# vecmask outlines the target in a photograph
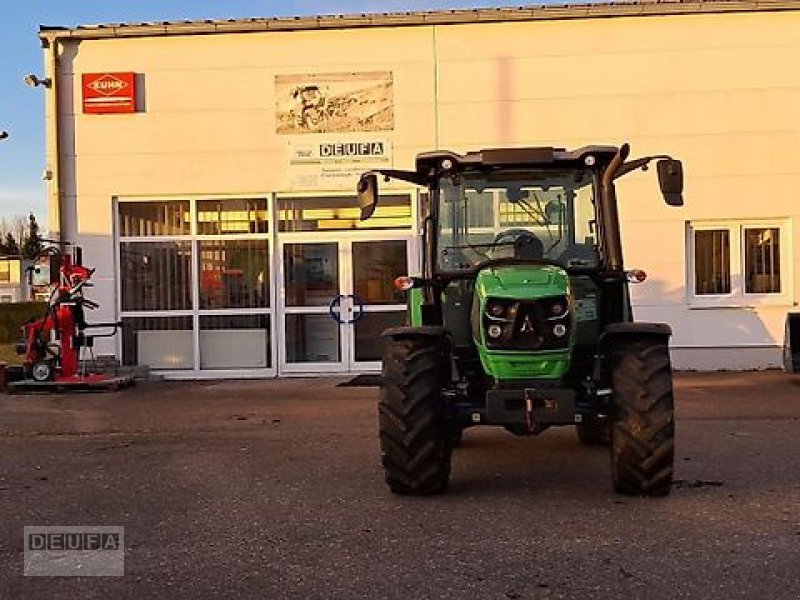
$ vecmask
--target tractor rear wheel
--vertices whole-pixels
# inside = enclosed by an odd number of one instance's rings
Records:
[[[644,496],[663,496],[669,494],[672,485],[674,452],[674,409],[671,367],[668,346],[665,341],[653,338],[641,338],[630,340],[625,340],[614,349],[612,378],[614,395],[612,417],[611,464],[613,487],[619,493]]]
[[[441,393],[442,353],[440,340],[433,338],[420,337],[388,341],[383,354],[383,374],[379,405],[379,420],[382,461],[388,486],[393,493],[406,495],[431,495],[443,492],[448,485],[451,465],[452,442],[443,420]]]

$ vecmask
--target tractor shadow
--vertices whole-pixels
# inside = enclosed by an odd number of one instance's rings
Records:
[[[449,494],[489,497],[496,496],[507,497],[517,491],[527,494],[537,490],[550,493],[563,493],[579,491],[588,494],[606,494],[610,491],[609,448],[601,446],[583,446],[579,443],[573,426],[552,429],[534,437],[518,437],[501,430],[466,430],[462,445],[455,449],[453,455],[453,466]]]

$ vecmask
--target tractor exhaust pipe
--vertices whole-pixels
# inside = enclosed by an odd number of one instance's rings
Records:
[[[615,174],[628,157],[630,150],[629,144],[623,143],[603,174],[601,185],[601,220],[602,230],[609,267],[611,271],[620,271],[623,267],[623,261],[619,222],[618,208],[614,183]]]

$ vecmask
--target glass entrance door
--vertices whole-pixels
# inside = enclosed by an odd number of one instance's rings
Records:
[[[409,244],[407,239],[375,241],[355,241],[351,242],[353,301],[356,307],[352,333],[350,365],[352,371],[371,371],[380,370],[381,355],[384,341],[380,334],[387,328],[401,325],[405,322],[406,310],[405,292],[398,292],[392,283],[397,276],[408,274],[410,265]]]
[[[394,289],[393,281],[396,276],[408,273],[411,260],[408,236],[390,236],[381,240],[357,239],[322,239],[318,236],[314,241],[288,240],[281,244],[283,290],[279,297],[282,329],[279,371],[285,373],[310,373],[360,372],[379,370],[382,345],[381,332],[388,327],[402,324],[405,319],[405,297]]]

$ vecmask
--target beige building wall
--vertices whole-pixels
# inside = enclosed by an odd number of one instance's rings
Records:
[[[439,148],[463,152],[490,146],[618,144],[629,140],[635,155],[664,152],[683,159],[686,172],[686,207],[677,210],[663,205],[654,173],[632,173],[619,185],[626,264],[649,272],[648,282],[632,288],[637,319],[669,322],[674,327],[674,361],[678,368],[762,367],[778,366],[785,314],[797,300],[793,282],[800,281],[800,236],[791,234],[800,216],[797,193],[800,170],[800,69],[800,11],[545,21],[92,40],[65,44],[58,82],[62,96],[59,110],[63,177],[69,235],[85,246],[86,262],[99,268],[94,296],[104,304],[98,320],[114,319],[113,198],[289,192],[287,138],[276,134],[274,86],[275,75],[353,71],[392,71],[394,85],[395,129],[386,135],[392,139],[394,167],[410,168],[418,151]],[[689,305],[687,240],[688,222],[777,218],[785,223],[793,269],[782,296],[751,305],[704,308]],[[82,115],[80,73],[129,70],[143,74],[140,90],[143,111],[132,115]]]

